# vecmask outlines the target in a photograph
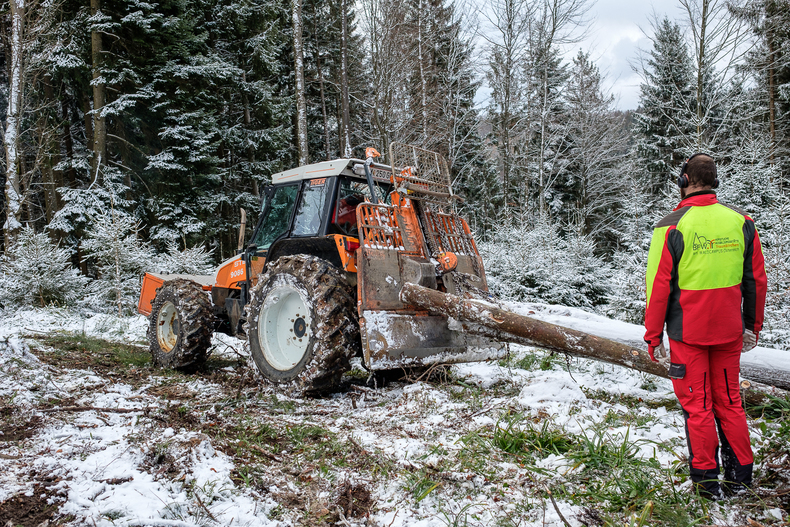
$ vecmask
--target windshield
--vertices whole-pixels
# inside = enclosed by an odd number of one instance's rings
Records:
[[[371,201],[371,194],[369,184],[365,181],[356,179],[345,178],[341,179],[340,198],[352,195],[356,195],[361,197],[360,201]],[[392,201],[390,199],[391,184],[382,183],[377,181],[373,181],[377,190],[377,195],[379,202],[388,204]]]
[[[298,191],[298,185],[290,185],[282,187],[276,188],[268,203],[268,212],[261,225],[252,243],[257,246],[259,250],[268,249],[272,243],[288,229]]]

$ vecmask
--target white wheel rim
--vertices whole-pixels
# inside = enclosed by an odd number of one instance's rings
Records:
[[[258,321],[258,336],[262,351],[267,362],[275,369],[281,371],[287,371],[292,369],[301,361],[305,354],[310,341],[312,318],[303,297],[298,290],[287,285],[278,285],[269,291],[264,301],[263,308]]]
[[[166,352],[170,352],[175,346],[178,338],[179,328],[179,323],[177,311],[175,305],[171,302],[167,301],[162,306],[159,311],[157,322],[157,337],[160,348]]]

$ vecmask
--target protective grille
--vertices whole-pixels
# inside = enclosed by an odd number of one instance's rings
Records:
[[[455,214],[436,213],[426,208],[425,212],[426,224],[426,236],[429,246],[439,248],[445,251],[449,251],[461,255],[465,255],[477,258],[477,249],[469,228],[465,221]]]
[[[448,201],[452,195],[450,176],[446,160],[440,154],[414,146],[400,143],[390,143],[390,159],[393,169],[393,175],[398,185],[409,191],[409,197],[412,198],[433,201]]]
[[[398,224],[394,208],[386,205],[366,204],[358,205],[358,225],[360,233],[360,241],[366,247],[377,249],[384,249],[404,251],[403,234],[402,230]]]

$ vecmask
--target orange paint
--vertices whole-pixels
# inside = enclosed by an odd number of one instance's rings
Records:
[[[340,257],[342,268],[345,271],[355,273],[357,272],[356,257],[356,252],[355,247],[359,248],[359,240],[356,238],[337,235],[330,236],[334,239]]]
[[[152,311],[152,303],[156,295],[157,289],[162,286],[163,282],[161,278],[156,277],[149,273],[145,273],[142,286],[140,298],[138,304],[138,312],[146,316],[150,316]]]
[[[218,269],[215,287],[220,287],[232,289],[241,289],[239,283],[246,281],[246,268],[241,254]]]

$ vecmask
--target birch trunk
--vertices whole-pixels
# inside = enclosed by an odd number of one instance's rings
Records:
[[[297,107],[297,139],[299,154],[299,166],[308,165],[309,159],[307,132],[306,101],[305,94],[304,67],[303,32],[302,9],[302,0],[293,0],[293,13],[292,13],[294,36],[295,76],[295,91]]]
[[[91,177],[95,180],[98,176],[101,165],[106,161],[106,141],[107,135],[105,117],[101,114],[106,99],[104,82],[100,82],[102,75],[101,71],[103,50],[101,33],[94,28],[91,32],[91,42],[93,109],[93,143],[92,147],[93,155],[91,163],[92,172]],[[101,13],[101,0],[91,0],[91,15],[95,16]]]
[[[6,177],[5,190],[6,220],[3,227],[5,245],[6,249],[15,242],[22,227],[21,218],[23,207],[23,197],[21,191],[20,140],[19,140],[24,86],[23,41],[23,36],[25,28],[25,0],[10,0],[11,12],[10,65],[9,71],[8,104],[4,143],[6,155]]]

